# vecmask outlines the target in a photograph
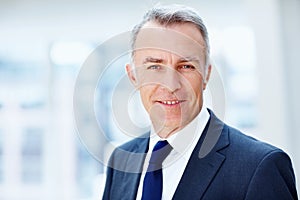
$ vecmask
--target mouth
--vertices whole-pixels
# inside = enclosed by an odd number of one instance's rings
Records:
[[[164,100],[160,101],[157,101],[155,102],[159,103],[163,105],[172,106],[179,105],[179,104],[184,102],[184,100]]]

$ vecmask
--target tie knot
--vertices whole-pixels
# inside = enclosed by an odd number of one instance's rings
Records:
[[[150,160],[149,161],[149,168],[147,169],[155,170],[160,169],[162,165],[163,160],[166,158],[172,149],[172,148],[166,140],[162,141],[157,142],[153,149]]]
[[[164,141],[158,141],[154,147],[153,149],[153,153],[155,151],[157,151],[161,149],[167,145],[169,145],[170,146],[167,140],[162,140]]]

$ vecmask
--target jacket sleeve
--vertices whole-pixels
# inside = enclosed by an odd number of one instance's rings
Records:
[[[254,173],[250,182],[245,199],[246,200],[292,200],[298,200],[297,194],[294,174],[290,158],[287,154],[280,150],[274,150],[266,155],[261,161]]]

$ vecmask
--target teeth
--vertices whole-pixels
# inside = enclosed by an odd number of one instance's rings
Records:
[[[162,101],[163,104],[172,105],[177,104],[180,102],[177,100],[175,101]]]

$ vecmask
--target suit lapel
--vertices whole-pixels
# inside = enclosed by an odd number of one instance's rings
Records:
[[[132,148],[132,149],[127,152],[129,152],[125,166],[126,166],[125,171],[125,172],[136,173],[141,173],[142,168],[145,157],[148,150],[149,142],[149,135],[148,138],[140,138]]]
[[[210,111],[211,117],[204,130],[199,141],[196,146],[193,152],[182,177],[173,197],[173,199],[177,200],[186,199],[201,199],[207,188],[215,176],[218,170],[222,164],[225,159],[225,155],[222,154],[218,151],[224,148],[229,145],[228,132],[223,123]]]
[[[136,196],[139,184],[144,161],[146,153],[148,149],[149,138],[143,138],[138,140],[138,141],[134,146],[128,155],[127,160],[125,165],[126,167],[124,173],[122,173],[122,178],[121,176],[119,182],[123,184],[121,185],[126,187],[119,188],[119,191],[122,190],[122,192],[120,192],[120,199],[136,199]]]

